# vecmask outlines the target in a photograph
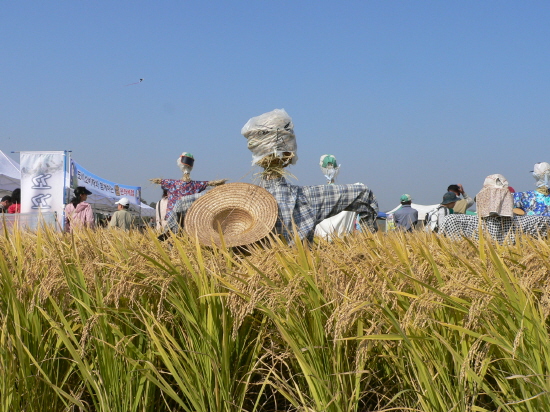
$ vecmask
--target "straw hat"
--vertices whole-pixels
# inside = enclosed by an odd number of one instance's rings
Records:
[[[262,239],[270,233],[274,226],[278,215],[278,208],[276,200],[267,190],[255,185],[244,183],[230,183],[213,189],[195,201],[189,210],[185,218],[185,230],[191,235],[196,235],[201,243],[207,245],[214,243],[220,247],[221,241],[219,234],[220,227],[227,247],[248,245]]]

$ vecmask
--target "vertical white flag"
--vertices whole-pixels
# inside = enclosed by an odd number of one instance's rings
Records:
[[[21,188],[21,213],[55,213],[60,227],[63,227],[64,196],[66,161],[66,151],[30,151],[28,152],[20,152]]]

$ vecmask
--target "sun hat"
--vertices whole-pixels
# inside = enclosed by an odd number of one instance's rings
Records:
[[[264,238],[270,233],[274,226],[277,218],[278,208],[275,198],[266,190],[256,185],[245,183],[230,183],[213,189],[195,201],[189,210],[185,218],[185,230],[192,236],[196,235],[200,243],[207,245],[214,243],[219,246],[222,244],[219,234],[220,227],[224,238],[225,245],[229,247],[248,245]]]
[[[87,189],[83,186],[79,186],[74,189],[74,195],[77,196],[84,194],[89,195],[90,195],[93,193]]]
[[[116,202],[115,203],[115,204],[119,204],[123,206],[127,206],[130,203],[128,198],[124,197],[122,197]]]
[[[412,201],[412,197],[408,194],[404,194],[400,197],[400,201],[403,202],[407,202]]]
[[[456,194],[452,192],[447,192],[443,197],[443,199],[441,203],[443,205],[449,204],[457,201],[461,199],[460,198],[456,196]]]

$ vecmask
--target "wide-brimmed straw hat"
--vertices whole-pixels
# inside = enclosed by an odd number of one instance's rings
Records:
[[[230,183],[213,189],[195,201],[189,210],[185,218],[185,230],[192,236],[197,236],[201,244],[208,245],[214,243],[219,246],[222,244],[219,234],[220,228],[226,246],[231,247],[248,245],[260,240],[267,236],[273,228],[277,219],[278,207],[275,198],[266,190],[256,185],[244,183]]]

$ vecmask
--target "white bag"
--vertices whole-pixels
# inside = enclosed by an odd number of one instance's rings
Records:
[[[279,157],[283,157],[283,153],[290,153],[295,154],[289,164],[295,164],[298,158],[296,154],[297,150],[296,139],[294,133],[292,120],[284,109],[276,109],[272,111],[250,119],[242,128],[241,133],[248,141],[248,149],[252,152],[253,158],[252,164],[255,164],[268,155],[274,154]]]

